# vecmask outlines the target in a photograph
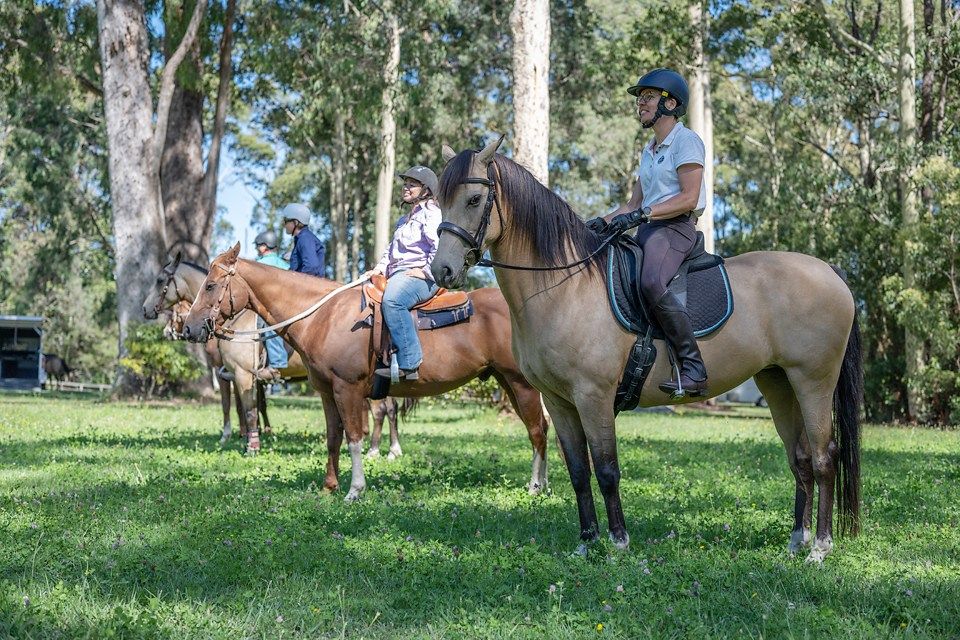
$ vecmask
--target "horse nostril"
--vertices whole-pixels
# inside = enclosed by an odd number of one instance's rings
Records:
[[[185,338],[189,338],[191,333],[190,330],[189,326],[185,325],[183,328],[182,333],[184,337]]]

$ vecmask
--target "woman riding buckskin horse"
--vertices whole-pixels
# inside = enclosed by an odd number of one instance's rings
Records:
[[[705,157],[704,144],[698,135],[677,120],[685,114],[689,93],[686,82],[676,71],[660,68],[645,74],[626,91],[636,97],[637,114],[644,129],[653,128],[654,139],[642,149],[638,179],[628,202],[606,216],[590,220],[586,225],[595,232],[602,235],[644,224],[635,237],[644,250],[640,287],[644,297],[667,337],[679,361],[679,379],[662,381],[658,387],[670,396],[702,396],[707,388],[707,374],[686,308],[667,288],[696,243],[696,218],[703,212],[706,203],[703,176]]]
[[[409,310],[415,305],[430,299],[439,289],[428,267],[436,252],[441,211],[435,199],[438,188],[438,178],[432,170],[424,166],[414,166],[398,176],[403,180],[402,201],[411,207],[409,212],[399,220],[392,241],[376,266],[364,275],[385,274],[388,278],[382,305],[384,317],[397,350],[397,362],[401,379],[416,380],[423,355],[416,328]],[[389,367],[375,370],[378,375],[390,377],[391,373]]]

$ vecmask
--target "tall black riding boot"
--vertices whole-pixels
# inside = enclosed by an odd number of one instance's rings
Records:
[[[669,395],[697,397],[705,395],[707,387],[707,374],[688,314],[672,292],[666,292],[653,310],[656,317],[679,360],[680,368],[679,381],[671,379],[659,384],[659,389]]]

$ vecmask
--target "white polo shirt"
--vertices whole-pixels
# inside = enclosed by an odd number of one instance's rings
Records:
[[[703,142],[698,134],[688,129],[681,122],[677,123],[654,153],[655,138],[650,144],[645,145],[641,153],[639,175],[643,194],[642,207],[652,206],[667,200],[681,192],[677,168],[685,164],[696,164],[703,167],[705,163],[705,150]],[[698,216],[702,213],[706,205],[706,191],[703,177],[701,177],[701,187],[697,205],[693,212]]]

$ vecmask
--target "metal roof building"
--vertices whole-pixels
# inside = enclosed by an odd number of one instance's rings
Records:
[[[0,388],[27,389],[39,389],[45,377],[41,364],[42,352],[42,325],[44,318],[35,316],[12,316],[0,315]]]

